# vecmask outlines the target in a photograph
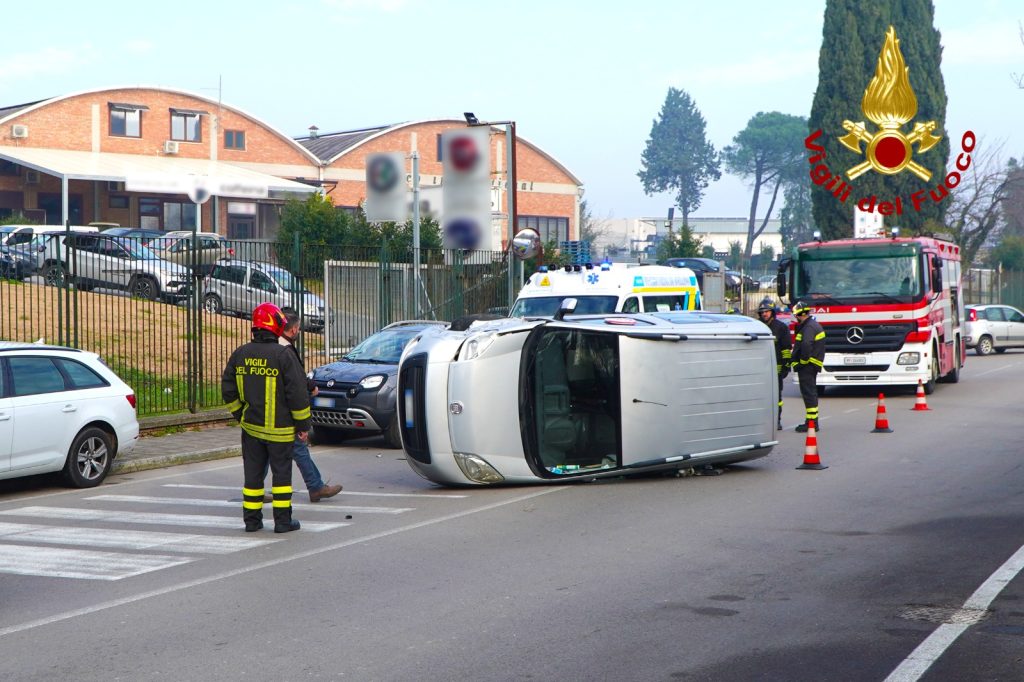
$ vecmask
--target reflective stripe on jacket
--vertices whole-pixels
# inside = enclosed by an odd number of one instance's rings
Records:
[[[768,325],[774,336],[775,340],[775,348],[777,368],[781,374],[783,367],[788,367],[791,362],[792,350],[792,343],[790,333],[787,325],[773,316]]]
[[[234,350],[222,375],[222,395],[227,407],[239,421],[242,429],[255,438],[273,442],[290,442],[294,440],[296,431],[308,431],[311,412],[305,374],[295,352],[278,344],[277,338],[268,333],[264,335],[258,332],[255,340]]]
[[[813,318],[809,316],[796,327],[792,357],[793,364],[797,369],[812,368],[819,372],[823,367],[823,362],[825,355],[825,333],[821,325]]]

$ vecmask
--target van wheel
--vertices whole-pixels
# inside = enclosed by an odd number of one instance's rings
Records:
[[[402,449],[401,437],[397,411],[388,426],[383,433],[385,443],[389,448],[398,449]]]
[[[79,433],[72,444],[62,473],[66,481],[71,485],[78,488],[88,488],[97,486],[102,482],[110,471],[115,453],[110,435],[96,427],[88,427]]]
[[[148,300],[156,300],[159,294],[159,289],[157,284],[152,278],[137,275],[132,277],[129,283],[129,292],[132,297]]]
[[[68,282],[67,270],[60,264],[56,263],[52,263],[45,266],[42,273],[45,285],[50,286],[58,286],[62,283]]]
[[[220,314],[223,310],[223,305],[220,297],[215,294],[208,294],[203,301],[204,308],[208,313]]]

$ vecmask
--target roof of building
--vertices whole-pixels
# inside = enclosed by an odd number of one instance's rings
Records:
[[[323,134],[314,136],[296,138],[296,141],[320,159],[321,162],[328,163],[359,143],[381,132],[393,127],[393,125],[386,125],[367,128]]]
[[[0,107],[0,120],[8,116],[16,113],[21,110],[26,109],[46,100],[38,100],[35,101],[17,105],[12,105]]]
[[[464,126],[465,122],[460,119],[428,119],[417,121],[410,121],[380,126],[309,136],[295,138],[297,142],[319,158],[323,164],[330,165],[340,157],[367,141],[402,128],[428,123],[451,123]],[[529,147],[548,160],[569,176],[576,185],[583,185],[582,181],[558,160],[529,141],[517,136],[517,141]],[[496,124],[491,128],[498,128]]]

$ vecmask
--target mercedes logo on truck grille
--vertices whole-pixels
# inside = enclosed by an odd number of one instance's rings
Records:
[[[862,328],[855,326],[849,329],[846,334],[846,338],[849,343],[855,345],[861,343],[864,339],[865,335]]]

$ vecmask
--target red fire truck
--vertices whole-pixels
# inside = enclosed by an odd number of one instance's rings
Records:
[[[962,326],[964,318],[959,245],[939,237],[899,237],[896,228],[891,238],[881,237],[805,243],[798,246],[792,256],[779,260],[779,295],[791,303],[802,301],[813,307],[813,314],[827,333],[824,369],[818,376],[818,386],[917,385],[920,379],[929,395],[938,381],[957,383],[965,354]]]

